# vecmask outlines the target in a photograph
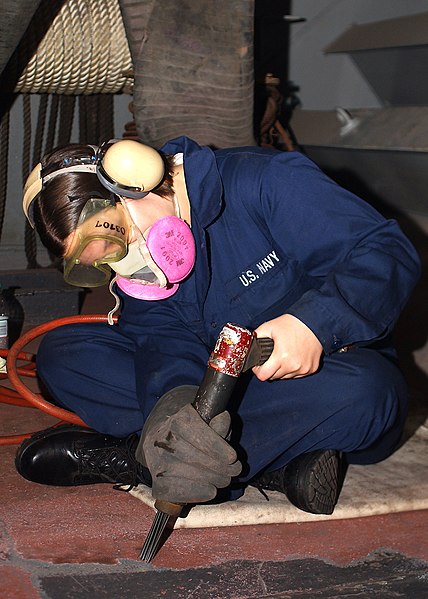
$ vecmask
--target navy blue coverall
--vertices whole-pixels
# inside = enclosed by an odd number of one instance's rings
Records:
[[[218,335],[225,322],[234,322],[251,329],[287,312],[305,323],[319,339],[325,352],[318,373],[303,378],[260,382],[251,372],[241,377],[230,406],[233,426],[232,443],[245,467],[237,483],[243,484],[261,471],[279,468],[303,452],[332,448],[346,452],[349,463],[374,463],[390,455],[398,445],[406,414],[407,390],[390,343],[390,333],[419,275],[419,260],[412,246],[394,220],[386,220],[369,205],[333,182],[302,154],[249,147],[213,151],[184,137],[168,142],[161,150],[167,154],[184,153],[185,179],[191,206],[191,222],[197,250],[195,270],[172,297],[159,301],[143,301],[123,295],[120,325],[83,324],[63,326],[46,335],[38,353],[37,370],[55,399],[79,415],[92,428],[121,438],[140,430],[156,401],[166,392],[182,384],[199,385]],[[346,352],[337,351],[348,345],[353,348]]]

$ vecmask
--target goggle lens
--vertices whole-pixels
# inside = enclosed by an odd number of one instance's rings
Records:
[[[85,205],[80,216],[76,230],[69,249],[64,259],[64,279],[70,284],[83,287],[96,287],[107,283],[110,277],[111,272],[108,264],[122,259],[127,254],[127,245],[130,227],[127,216],[122,208],[118,208],[112,199],[91,198]]]

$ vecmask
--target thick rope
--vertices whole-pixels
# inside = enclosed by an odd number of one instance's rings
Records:
[[[22,96],[23,108],[23,132],[22,163],[22,178],[24,184],[26,180],[30,171],[31,142],[31,102],[30,97],[27,93]]]
[[[60,116],[58,134],[58,146],[62,146],[69,143],[71,139],[74,117],[76,98],[74,95],[62,95],[60,98]]]
[[[43,149],[43,144],[48,102],[48,96],[44,93],[40,98],[36,129],[33,150],[33,157],[31,167],[32,169],[41,160]],[[27,268],[35,268],[39,267],[37,260],[37,240],[35,231],[26,223],[26,246]],[[30,125],[30,138],[31,136],[31,123]]]
[[[113,98],[111,94],[119,92],[132,93],[133,67],[118,0],[42,0],[25,35],[10,62],[10,72],[16,74],[12,81],[18,81],[14,90],[23,94],[24,132],[22,155],[22,177],[25,182],[31,170],[44,154],[52,150],[55,145],[63,145],[71,141],[75,107],[75,95],[94,95],[95,99],[88,102],[79,98],[79,120],[81,141],[97,143],[100,139],[114,136],[113,109]],[[9,110],[5,110],[0,125],[1,140],[0,145],[0,238],[4,219],[7,190],[7,166],[9,142],[7,132],[9,128]],[[24,237],[25,252],[29,268],[38,268],[36,235],[27,222]],[[37,126],[35,133],[33,161],[31,163],[31,102],[28,93],[41,94]],[[104,93],[104,100],[96,96]],[[46,125],[48,106],[49,117]]]
[[[88,136],[86,118],[86,96],[78,96],[79,116],[79,143],[88,143]]]
[[[86,109],[87,128],[88,136],[88,140],[94,140],[97,144],[99,141],[100,134],[99,127],[99,99],[98,95],[93,95],[85,97]]]
[[[132,79],[128,76],[132,69],[132,63],[118,0],[66,0],[54,18],[49,28],[39,43],[36,51],[30,59],[17,82],[15,91],[25,93],[88,94],[125,92],[132,93]],[[30,29],[37,30],[43,26],[43,12],[49,13],[50,8],[42,3],[31,23]],[[22,45],[27,41],[23,38]]]
[[[0,239],[2,231],[4,220],[6,205],[7,187],[8,165],[9,136],[10,124],[10,118],[9,111],[7,111],[1,116],[0,129]]]
[[[40,97],[37,124],[35,134],[34,144],[33,151],[33,158],[32,167],[36,165],[41,159],[43,151],[43,143],[48,103],[48,95],[43,93]]]
[[[106,140],[114,138],[114,99],[112,94],[103,94],[99,96],[99,107],[100,111],[99,120],[100,137],[100,141],[106,139]]]
[[[79,96],[79,139],[80,143],[98,143],[113,138],[114,134],[114,109],[113,96],[110,94],[96,94],[91,96],[85,95]]]
[[[31,141],[31,102],[29,94],[23,94],[23,128],[24,134],[22,156],[22,179],[24,184],[30,171]],[[25,224],[24,245],[28,268],[37,268],[37,251],[36,240],[34,231],[26,219]]]
[[[55,146],[56,135],[57,129],[57,125],[59,110],[59,96],[56,94],[50,94],[50,106],[49,119],[44,154],[51,152]]]

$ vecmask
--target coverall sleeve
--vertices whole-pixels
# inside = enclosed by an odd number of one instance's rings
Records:
[[[287,165],[283,153],[272,159],[264,177],[261,193],[261,208],[272,236],[289,260],[297,260],[317,284],[305,293],[286,311],[305,323],[318,337],[326,353],[330,353],[348,344],[369,343],[389,334],[420,275],[420,263],[417,253],[394,219],[388,221],[367,203],[336,184],[305,157],[296,153],[287,156]]]

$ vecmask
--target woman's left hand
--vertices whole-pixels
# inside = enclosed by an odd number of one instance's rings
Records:
[[[274,349],[269,359],[261,366],[257,366],[252,369],[257,378],[262,381],[280,379],[300,378],[314,373],[318,370],[323,349],[321,343],[313,332],[300,320],[288,313],[259,325],[255,332],[258,338],[268,337],[274,340]]]

